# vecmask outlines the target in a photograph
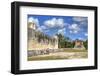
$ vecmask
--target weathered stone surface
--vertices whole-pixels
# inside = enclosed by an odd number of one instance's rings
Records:
[[[63,50],[61,49],[46,49],[42,50],[30,50],[32,51],[28,50],[28,57],[35,56],[48,54],[52,53],[61,52]]]
[[[76,40],[75,43],[74,49],[75,49],[79,50],[77,49],[81,50],[85,49],[84,44],[83,46],[83,41],[79,40]]]

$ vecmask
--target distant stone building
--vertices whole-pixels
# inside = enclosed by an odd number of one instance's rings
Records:
[[[74,49],[84,50],[85,48],[83,44],[83,41],[81,40],[75,40],[75,44]]]
[[[36,29],[39,28],[35,25],[36,24],[32,22],[28,22],[28,50],[36,50],[49,49],[58,49],[58,37],[57,36],[51,37],[50,37],[46,35],[42,32]]]

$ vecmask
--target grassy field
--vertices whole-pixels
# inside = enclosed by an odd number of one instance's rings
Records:
[[[57,60],[62,59],[68,59],[66,58],[62,58],[58,56],[59,57],[55,56],[49,56],[41,57],[37,56],[39,57],[29,57],[28,59],[29,61],[38,60],[55,60],[59,59]]]
[[[62,51],[67,52],[87,52],[87,50],[83,50],[71,49],[66,49],[68,50],[65,49]]]
[[[84,58],[88,58],[88,54],[87,50],[82,50],[70,49],[66,49],[68,50],[64,49],[62,52],[52,53],[45,55],[40,55],[36,56],[28,57],[28,61],[32,61],[45,60],[53,60],[66,59],[77,59]]]

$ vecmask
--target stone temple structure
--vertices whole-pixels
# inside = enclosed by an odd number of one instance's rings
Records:
[[[28,22],[28,42],[27,40],[28,44],[28,50],[38,50],[51,49],[58,49],[58,37],[57,36],[51,37],[50,37],[47,35],[46,35],[42,32],[36,29],[38,28],[34,22]]]
[[[75,44],[74,49],[84,50],[85,48],[83,44],[83,41],[79,40],[75,40]]]

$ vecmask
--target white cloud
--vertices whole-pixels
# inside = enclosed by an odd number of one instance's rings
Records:
[[[42,32],[44,30],[40,27],[38,27],[37,30]]]
[[[46,20],[44,23],[44,25],[48,26],[49,27],[54,27],[56,24],[56,18],[54,18],[50,20]]]
[[[59,29],[58,32],[58,34],[65,34],[66,33],[66,29],[64,27],[63,29]]]
[[[74,32],[70,30],[69,32],[72,33]]]
[[[80,21],[80,25],[85,25],[89,24],[85,21],[81,22]]]
[[[38,30],[42,32],[42,31],[46,30],[46,27],[44,26],[40,26],[36,29]]]
[[[79,26],[77,24],[73,24],[68,27],[70,29],[70,33],[78,33],[80,30]]]
[[[47,29],[46,26],[42,26],[40,27],[44,30]]]
[[[78,33],[78,31],[76,30],[74,30],[73,33]]]
[[[79,40],[83,40],[83,38],[79,37]]]
[[[77,29],[78,27],[78,25],[76,24],[71,24],[73,25],[69,26],[69,29]]]
[[[44,26],[40,26],[39,23],[39,22],[38,18],[36,18],[30,17],[28,20],[28,22],[32,22],[36,24],[37,28],[37,30],[42,32],[47,29],[46,26],[42,25]]]
[[[73,20],[78,22],[85,21],[88,19],[85,17],[73,17]]]
[[[56,23],[56,26],[57,24],[60,28],[60,26],[63,27],[64,25],[64,20],[60,18],[59,18]]]
[[[39,26],[39,22],[38,18],[36,18],[30,17],[29,19],[28,17],[28,22],[31,22],[36,24],[36,26]]]
[[[86,33],[83,35],[88,36],[88,34]]]
[[[45,31],[43,32],[48,32],[49,30],[46,26],[42,25],[43,26],[40,26],[36,29],[42,32]]]
[[[33,18],[31,16],[28,20],[28,22],[33,22]]]
[[[51,30],[46,30],[43,32],[49,32]]]
[[[70,30],[69,32],[72,33],[74,32]]]
[[[65,24],[63,19],[61,18],[56,19],[58,18],[53,18],[49,20],[46,20],[44,23],[44,25],[45,25],[50,28],[57,27],[61,27],[62,28]]]

